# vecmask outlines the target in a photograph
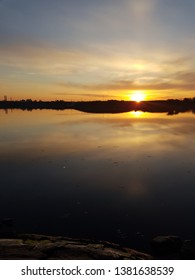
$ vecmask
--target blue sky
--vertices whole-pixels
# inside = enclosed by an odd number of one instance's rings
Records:
[[[2,99],[5,94],[12,99],[29,98],[36,99],[53,100],[57,99],[74,100],[108,99],[112,98],[128,100],[137,91],[142,91],[148,99],[195,97],[195,35],[194,31],[195,23],[195,0],[189,0],[184,1],[178,0],[87,0],[0,0],[0,93]]]

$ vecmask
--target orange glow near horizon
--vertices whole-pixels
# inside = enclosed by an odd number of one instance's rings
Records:
[[[136,90],[135,92],[134,90],[130,97],[132,101],[140,102],[145,100],[146,96],[145,92],[140,90]]]

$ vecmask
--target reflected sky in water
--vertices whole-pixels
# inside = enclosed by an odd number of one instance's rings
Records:
[[[104,239],[125,244],[134,244],[137,248],[152,237],[159,234],[171,234],[180,235],[185,239],[192,239],[195,234],[194,218],[195,178],[195,115],[188,113],[169,116],[165,114],[134,112],[119,114],[89,114],[71,110],[60,111],[48,110],[37,110],[30,112],[15,110],[7,114],[0,109],[0,165],[1,187],[0,207],[1,219],[10,217],[15,219],[16,229],[20,232],[28,232],[63,235],[99,239]]]

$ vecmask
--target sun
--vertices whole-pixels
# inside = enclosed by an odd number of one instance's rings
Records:
[[[137,91],[133,91],[133,92],[130,98],[131,98],[132,101],[140,102],[144,100],[145,100],[145,92],[140,90],[135,90]]]

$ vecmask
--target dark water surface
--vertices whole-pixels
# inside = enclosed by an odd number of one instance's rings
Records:
[[[71,110],[60,111],[50,110],[35,110],[31,112],[15,110],[7,114],[0,109],[0,218],[14,218],[17,231],[78,237],[100,239],[131,245],[137,247],[141,246],[153,236],[161,234],[172,234],[179,235],[185,239],[194,239],[195,231],[195,115],[189,113],[174,115],[134,112],[119,114],[89,114]]]

